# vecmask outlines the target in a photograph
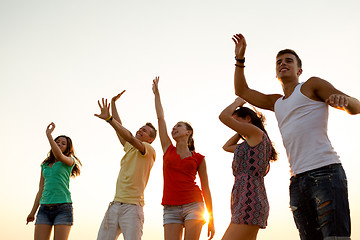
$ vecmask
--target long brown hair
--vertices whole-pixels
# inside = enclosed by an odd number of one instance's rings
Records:
[[[67,143],[65,151],[63,153],[65,156],[72,157],[75,159],[75,164],[72,170],[71,175],[73,177],[80,175],[80,166],[82,166],[81,162],[80,161],[76,156],[74,150],[71,138],[67,136],[63,135],[59,135],[61,136],[56,137],[54,141],[55,141],[61,137],[65,138],[67,141]],[[51,149],[48,154],[48,157],[41,163],[44,164],[50,164],[55,163],[56,159]]]
[[[236,109],[232,115],[235,115],[242,118],[246,118],[246,116],[249,116],[251,119],[251,123],[262,130],[268,137],[270,139],[266,130],[265,129],[264,125],[265,119],[264,115],[259,112],[256,112],[252,110],[247,107],[240,107]],[[277,153],[274,147],[272,141],[271,144],[271,155],[270,160],[272,161],[276,161],[277,159]]]

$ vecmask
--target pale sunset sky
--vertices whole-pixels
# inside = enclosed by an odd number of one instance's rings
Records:
[[[74,222],[69,239],[95,239],[109,202],[113,200],[123,149],[112,128],[104,121],[93,116],[99,112],[97,99],[110,98],[125,89],[125,94],[118,100],[117,107],[124,126],[134,133],[146,122],[150,121],[157,127],[157,122],[151,85],[154,76],[160,76],[159,87],[169,131],[180,119],[193,125],[196,150],[206,156],[213,203],[216,233],[214,240],[221,239],[230,221],[230,196],[234,179],[231,170],[232,154],[223,151],[222,146],[233,133],[218,120],[219,113],[235,99],[233,84],[234,60],[234,44],[231,39],[234,33],[243,33],[247,41],[246,76],[250,87],[265,93],[282,93],[281,85],[275,77],[275,54],[283,48],[295,49],[303,62],[303,72],[300,81],[316,76],[327,80],[340,90],[359,99],[360,95],[359,59],[360,53],[360,2],[356,0],[252,1],[223,1],[201,0],[197,1],[89,0],[40,1],[36,0],[0,0],[0,107],[1,111],[0,138],[1,166],[0,185],[2,192],[0,203],[0,240],[21,240],[33,238],[34,224],[25,224],[37,193],[40,176],[40,165],[51,148],[44,133],[48,124],[53,121],[56,125],[53,137],[64,133],[72,138],[76,154],[83,163],[82,174],[70,182],[74,209]],[[289,206],[289,167],[274,113],[262,110],[267,119],[267,130],[279,154],[279,160],[271,165],[270,171],[265,180],[270,206],[270,214],[267,228],[259,231],[258,240],[299,239]],[[360,115],[351,116],[340,110],[331,109],[329,116],[329,137],[343,164],[348,180],[352,225],[352,239],[360,239],[360,192],[359,155]],[[157,156],[145,193],[145,207],[144,240],[163,240],[162,211],[162,153],[159,137],[153,143]],[[205,225],[200,239],[206,240],[207,225]]]

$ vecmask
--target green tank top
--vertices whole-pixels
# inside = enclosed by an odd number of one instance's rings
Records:
[[[72,203],[71,196],[69,189],[69,183],[72,170],[75,164],[75,159],[74,163],[71,167],[59,161],[54,163],[51,168],[48,164],[41,164],[42,173],[44,178],[44,186],[42,196],[40,200],[40,204],[49,204],[68,203]]]

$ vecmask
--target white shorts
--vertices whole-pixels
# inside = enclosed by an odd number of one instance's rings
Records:
[[[116,202],[111,202],[106,213],[99,230],[97,240],[116,240],[121,233],[123,233],[124,239],[139,240],[141,239],[143,232],[144,215],[143,211],[143,207],[139,205],[131,204]]]
[[[205,207],[203,202],[193,202],[188,204],[182,205],[164,205],[163,218],[163,225],[169,224],[173,223],[182,224],[184,225],[185,221],[190,220],[199,220],[203,222],[203,224],[206,222],[204,218]]]

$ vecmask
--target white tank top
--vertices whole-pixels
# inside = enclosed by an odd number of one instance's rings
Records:
[[[300,173],[335,163],[340,163],[339,157],[332,147],[327,135],[328,109],[328,105],[323,102],[313,100],[302,94],[300,90],[303,83],[299,83],[295,88],[291,96],[286,99],[280,98],[275,102],[274,108],[279,127],[287,154],[290,166],[290,171],[292,176]]]

